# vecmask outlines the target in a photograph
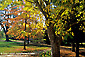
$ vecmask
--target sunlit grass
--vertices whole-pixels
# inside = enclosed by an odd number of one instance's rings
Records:
[[[6,40],[6,38],[0,38],[0,40]]]

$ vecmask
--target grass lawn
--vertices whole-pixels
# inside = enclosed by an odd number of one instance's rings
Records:
[[[10,42],[0,41],[0,53],[22,53],[27,52],[25,53],[29,52],[40,51],[45,50],[49,50],[46,52],[40,53],[40,57],[51,57],[51,51],[50,53],[51,49],[50,51],[51,47],[48,45],[43,45],[39,44],[41,45],[35,44],[28,44],[30,45],[26,46],[26,50],[23,49],[24,46],[22,45],[24,45],[23,42],[19,42],[19,40],[10,40],[14,42]],[[71,51],[72,50],[67,50],[72,48],[69,46],[60,46],[63,48],[60,49],[60,53],[62,57],[75,57],[76,55],[76,53]],[[81,55],[83,51],[81,49],[80,51],[80,57],[85,57],[85,56],[83,56]],[[84,50],[85,50],[85,48],[81,48]],[[1,40],[1,39],[0,38],[0,40]],[[4,39],[3,38],[3,40],[4,40]]]
[[[6,40],[6,38],[0,38],[0,40]]]
[[[14,52],[18,53],[25,52],[30,52],[43,50],[50,48],[51,47],[40,46],[29,44],[31,45],[26,46],[26,50],[23,49],[24,45],[23,47],[24,44],[19,42],[12,42],[0,41],[0,53],[16,53]]]

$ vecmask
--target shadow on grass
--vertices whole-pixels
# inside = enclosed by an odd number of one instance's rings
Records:
[[[24,46],[24,43],[20,42],[8,41],[0,41],[0,47],[6,47],[19,46]],[[38,44],[29,44],[26,46],[30,47],[28,46],[32,46],[43,47],[50,47],[52,46]]]
[[[80,52],[78,53],[80,54],[84,56],[85,56],[85,49],[79,49]],[[60,47],[62,48],[60,49],[70,50],[71,52],[71,48]],[[76,51],[75,52],[76,54]]]
[[[80,54],[85,56],[85,52],[81,52]]]
[[[47,45],[35,44],[29,44],[26,46],[32,46],[43,47],[52,47]]]

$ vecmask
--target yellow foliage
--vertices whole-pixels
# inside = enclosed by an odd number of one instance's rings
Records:
[[[72,31],[72,36],[74,36],[74,33]]]
[[[26,23],[26,27],[29,27],[28,23],[27,25]],[[23,23],[24,28],[25,27],[25,23]]]
[[[62,35],[62,40],[64,40],[64,37]]]
[[[69,30],[66,31],[71,31],[71,27],[70,26]]]
[[[60,34],[60,31],[58,31],[58,34]]]

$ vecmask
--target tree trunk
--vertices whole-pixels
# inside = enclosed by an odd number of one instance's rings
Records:
[[[24,42],[24,48],[26,51],[26,39],[27,37],[25,35]],[[25,19],[25,27],[24,31],[26,32],[26,29],[27,19]]]
[[[79,42],[76,42],[76,57],[79,57]]]
[[[8,35],[6,33],[6,41],[9,41]]]
[[[6,34],[8,31],[7,29],[5,32],[6,40],[7,41],[9,41],[9,38],[7,34]]]
[[[60,44],[57,40],[56,42],[52,42],[54,43],[51,42],[52,53],[52,55],[51,53],[52,57],[60,57]]]
[[[25,35],[24,42],[24,50],[26,50],[26,37]]]
[[[29,45],[29,36],[27,41],[28,43]]]
[[[55,29],[54,31],[53,26],[51,26],[47,28],[48,37],[49,37],[51,44],[51,48],[52,52],[51,56],[54,57],[60,57],[60,39],[61,39],[59,35],[56,36],[55,33]]]
[[[73,41],[71,44],[72,48],[72,52],[75,52],[75,43]]]
[[[7,34],[6,33],[8,32],[9,27],[5,25],[6,27],[5,35],[6,35],[6,41],[9,41],[9,38]],[[8,24],[7,23],[7,25],[8,25]]]

